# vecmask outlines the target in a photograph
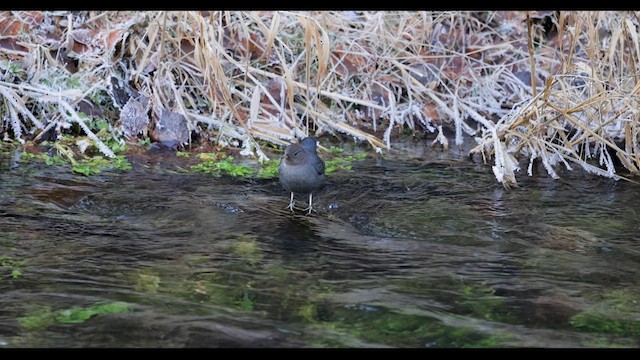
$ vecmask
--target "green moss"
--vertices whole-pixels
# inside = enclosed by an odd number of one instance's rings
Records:
[[[279,264],[271,263],[265,267],[266,274],[267,273],[271,279],[285,279],[288,275],[288,271]]]
[[[34,161],[43,163],[49,166],[56,166],[71,165],[72,171],[88,176],[98,174],[105,170],[111,169],[125,171],[132,170],[131,164],[125,156],[119,155],[110,159],[99,155],[91,157],[84,157],[77,161],[72,151],[67,147],[57,142],[55,147],[59,154],[51,156],[46,153],[34,153],[22,152],[21,161],[24,162]]]
[[[252,235],[241,235],[234,239],[231,247],[231,251],[235,254],[244,259],[252,263],[260,261],[262,259],[263,255],[260,250],[259,245],[257,241],[257,237]]]
[[[112,165],[114,169],[122,171],[127,171],[132,169],[132,165],[131,164],[125,156],[119,155],[112,159]]]
[[[76,307],[54,311],[47,307],[34,310],[27,316],[18,318],[17,320],[25,330],[33,331],[46,329],[47,327],[56,323],[81,323],[96,315],[103,314],[108,314],[121,313],[129,311],[130,305],[124,302],[111,302],[86,308]]]
[[[620,336],[629,336],[636,337],[640,336],[640,321],[636,321],[629,319],[617,319],[611,318],[608,314],[590,311],[586,311],[573,316],[570,320],[570,324],[577,329],[586,332],[605,334]]]
[[[129,311],[129,304],[122,302],[113,302],[109,303],[103,304],[87,308],[76,307],[68,309],[58,310],[56,313],[55,321],[59,323],[81,323],[96,315],[103,314],[123,313]]]
[[[484,286],[480,286],[476,284],[470,285],[465,285],[463,284],[461,289],[464,298],[454,302],[469,315],[487,320],[497,320],[504,317],[496,314],[503,307],[503,299],[494,295],[495,290],[489,287]]]
[[[191,166],[192,170],[204,172],[216,176],[220,176],[224,174],[236,177],[248,176],[253,174],[253,169],[243,164],[236,164],[233,157],[228,155],[212,153],[203,153],[198,155],[198,158],[203,161],[196,165]]]
[[[40,162],[44,163],[49,166],[67,164],[67,162],[62,156],[58,155],[51,156],[45,153],[31,153],[23,151],[21,155],[21,162],[28,162],[33,161]]]
[[[20,269],[13,269],[11,272],[11,277],[14,279],[16,279],[23,275]]]
[[[575,328],[585,332],[620,336],[625,337],[640,337],[640,320],[634,320],[639,318],[640,310],[640,302],[638,299],[640,295],[636,290],[630,289],[621,289],[598,295],[598,303],[591,308],[575,315],[569,321],[571,325]]]
[[[301,318],[306,323],[317,323],[317,308],[316,304],[312,303],[310,304],[306,304],[300,307],[296,313],[297,316]]]
[[[446,325],[436,319],[418,315],[403,314],[385,311],[361,312],[357,315],[340,313],[336,314],[338,318],[342,318],[346,320],[334,323],[337,328],[370,342],[400,347],[468,347],[472,348],[487,347],[497,347],[511,337],[507,334],[495,334],[488,336],[471,328],[458,328]]]
[[[18,78],[23,78],[26,73],[22,67],[18,64],[16,62],[12,62],[4,60],[0,61],[0,68],[4,70],[8,73],[8,74],[3,75],[6,77],[9,73],[10,74]]]
[[[90,309],[81,308],[77,307],[73,307],[75,308],[65,309],[58,312],[55,319],[59,323],[81,323],[89,319],[95,313]]]
[[[0,268],[5,268],[9,270],[12,278],[16,279],[22,275],[21,267],[25,266],[26,260],[16,260],[10,256],[0,256]]]
[[[83,159],[72,165],[72,171],[88,176],[101,173],[104,170],[111,169],[127,171],[132,169],[130,162],[122,155],[116,157],[112,159],[108,159],[98,155],[92,157]]]
[[[575,315],[569,319],[569,323],[575,328],[581,331],[611,336],[612,335],[622,337],[635,338],[640,337],[640,322],[639,318],[640,310],[640,302],[638,299],[640,295],[636,289],[620,289],[601,294],[597,294],[594,296],[598,302],[590,308]]]
[[[42,330],[55,323],[56,313],[52,311],[49,307],[45,307],[31,311],[29,315],[24,317],[21,317],[17,319],[21,326],[26,330],[31,331]]]
[[[505,304],[504,298],[499,296],[495,295],[495,289],[483,283],[463,281],[458,278],[452,277],[448,279],[437,279],[437,281],[419,281],[415,279],[406,279],[393,282],[400,292],[423,295],[427,294],[435,300],[440,302],[454,304],[455,306],[452,312],[469,317],[515,324],[520,322],[516,315],[509,311]],[[431,289],[437,289],[437,291],[431,291]]]
[[[637,343],[634,338],[627,342],[620,342],[620,339],[613,339],[609,336],[600,336],[584,341],[584,346],[592,348],[637,348]]]
[[[259,178],[267,179],[272,178],[274,178],[278,176],[278,167],[280,163],[280,159],[270,159],[272,160],[262,162],[261,167],[257,176]]]
[[[136,275],[134,287],[134,290],[149,293],[156,293],[160,286],[161,280],[159,276],[155,274],[147,273],[148,271],[143,272],[139,271]]]
[[[251,296],[246,292],[244,292],[241,298],[234,303],[239,310],[250,311],[254,310],[254,301],[252,296]]]

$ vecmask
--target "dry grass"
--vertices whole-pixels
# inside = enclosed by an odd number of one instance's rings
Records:
[[[517,184],[515,175],[522,163],[541,161],[552,178],[558,166],[580,167],[589,172],[617,179],[616,160],[633,176],[640,170],[637,98],[640,86],[637,68],[640,57],[637,14],[629,12],[565,12],[557,13],[496,12],[245,12],[0,12],[0,121],[7,140],[37,139],[53,129],[59,135],[76,124],[106,156],[114,155],[91,130],[90,119],[80,115],[81,102],[108,109],[114,137],[126,137],[117,118],[129,98],[145,97],[150,100],[148,110],[152,124],[164,108],[185,116],[189,129],[203,141],[226,147],[242,147],[242,154],[265,158],[258,139],[281,146],[307,135],[344,134],[371,145],[377,151],[390,150],[396,135],[404,131],[432,134],[433,141],[447,148],[451,139],[456,145],[475,140],[478,144],[472,151],[492,163],[497,180],[507,186]],[[453,129],[453,140],[444,135],[444,129]]]

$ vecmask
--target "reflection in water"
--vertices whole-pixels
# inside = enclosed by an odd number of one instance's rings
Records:
[[[640,251],[635,205],[640,198],[638,186],[574,173],[562,174],[566,182],[549,179],[543,170],[530,178],[522,177],[520,187],[508,191],[495,181],[490,168],[454,153],[426,153],[411,161],[367,159],[356,165],[356,172],[331,174],[324,189],[315,198],[318,214],[289,213],[287,193],[274,180],[247,180],[165,172],[139,166],[128,174],[105,174],[87,178],[54,168],[26,165],[16,166],[4,157],[0,169],[0,275],[0,347],[540,347],[638,346],[640,331],[638,295]],[[125,303],[125,308],[110,305]]]

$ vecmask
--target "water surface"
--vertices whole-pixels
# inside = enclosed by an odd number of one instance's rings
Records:
[[[470,158],[461,150],[442,152],[416,144],[398,148],[383,158],[368,158],[353,164],[354,172],[332,172],[324,189],[314,197],[318,212],[309,217],[301,210],[293,215],[286,207],[290,198],[275,180],[240,179],[182,172],[152,161],[137,161],[128,173],[105,173],[87,178],[67,169],[15,162],[15,154],[1,153],[0,175],[0,347],[636,347],[640,345],[640,253],[637,206],[640,202],[640,185],[577,173],[561,173],[562,180],[551,180],[541,167],[531,177],[521,174],[518,188],[507,190],[495,180],[490,167]],[[307,199],[299,198],[296,203],[302,210]]]

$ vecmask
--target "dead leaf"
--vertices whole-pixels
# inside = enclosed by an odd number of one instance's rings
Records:
[[[190,137],[190,132],[186,119],[182,114],[170,111],[166,109],[162,109],[159,117],[156,122],[151,135],[152,140],[158,142],[177,142],[183,145],[189,143]]]
[[[470,66],[468,61],[466,61],[461,57],[455,57],[448,61],[445,65],[441,73],[444,78],[455,81],[462,78],[466,80],[470,85],[470,80],[473,79],[473,70]]]
[[[370,88],[369,99],[374,103],[381,106],[386,107],[390,105],[390,97],[394,96],[389,89],[378,84],[374,83]],[[376,119],[380,118],[383,112],[383,111],[378,109],[367,107],[367,113],[371,118]]]
[[[267,82],[265,87],[268,92],[274,100],[275,104],[272,103],[268,96],[263,94],[260,101],[263,111],[273,116],[279,116],[279,111],[277,106],[282,105],[286,108],[286,102],[283,104],[282,100],[286,98],[287,93],[286,90],[286,86],[283,80],[279,78],[275,78]]]
[[[109,51],[112,51],[115,47],[119,41],[123,40],[127,37],[128,33],[126,30],[122,29],[115,29],[113,30],[108,30],[106,36],[104,36],[104,44],[105,48]]]
[[[423,115],[433,123],[439,121],[440,121],[440,116],[437,110],[437,105],[435,102],[431,102],[424,105],[422,111]]]
[[[353,76],[372,71],[373,67],[369,60],[363,56],[344,51],[344,47],[341,43],[331,55],[331,60],[334,65],[335,71],[342,77],[347,79]]]
[[[28,52],[28,49],[25,47],[17,44],[17,40],[14,38],[2,38],[4,39],[0,39],[0,49],[2,49],[15,52],[21,52],[25,53],[25,56]],[[11,57],[15,59],[20,57],[13,54],[10,54]]]
[[[142,95],[140,100],[132,98],[131,97],[120,112],[120,121],[124,134],[129,137],[134,137],[141,133],[146,134],[148,130],[148,125],[150,121],[147,110],[148,99]]]
[[[432,64],[428,63],[415,63],[410,66],[409,74],[421,84],[424,86],[428,86],[433,82],[437,80],[437,76],[440,72],[439,68]]]
[[[249,33],[248,38],[243,36],[241,37],[236,31],[232,32],[227,29],[223,36],[223,45],[225,49],[230,50],[239,57],[244,57],[249,56],[253,60],[260,58],[264,52],[264,45],[262,45],[260,39],[256,33]]]
[[[97,31],[88,29],[76,29],[71,32],[71,35],[76,42],[86,45],[90,45],[92,42],[94,38],[97,33]]]
[[[28,31],[29,27],[28,25],[18,20],[11,18],[7,18],[0,21],[0,36],[7,37],[11,37],[19,35],[21,33]]]

